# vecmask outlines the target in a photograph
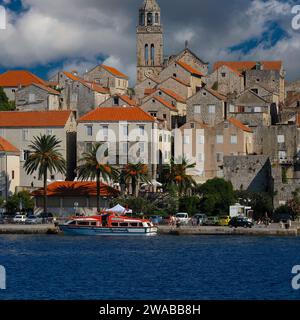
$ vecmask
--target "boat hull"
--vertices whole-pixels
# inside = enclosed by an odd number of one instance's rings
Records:
[[[153,236],[157,235],[157,227],[132,228],[128,228],[116,227],[112,228],[94,227],[80,227],[65,225],[59,225],[60,230],[65,234],[70,235],[94,236]]]

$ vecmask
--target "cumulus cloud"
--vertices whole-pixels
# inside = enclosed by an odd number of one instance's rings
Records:
[[[31,68],[41,64],[46,67],[51,63],[63,61],[63,67],[69,69],[75,69],[82,72],[95,64],[103,61],[116,67],[135,78],[135,59],[136,52],[135,31],[138,9],[143,0],[22,0],[22,12],[8,11],[8,28],[4,31],[0,31],[0,67],[6,68],[21,67]],[[217,60],[242,59],[283,59],[290,78],[294,78],[300,76],[297,71],[300,42],[300,31],[296,32],[292,30],[291,25],[292,16],[291,11],[294,1],[266,0],[204,0],[200,1],[190,0],[173,0],[171,5],[169,0],[158,0],[162,9],[162,17],[165,33],[165,54],[176,53],[182,49],[186,40],[190,42],[190,46],[202,59],[212,63]],[[255,48],[249,48],[247,53],[229,49],[257,37],[261,37],[263,33],[271,32],[270,22],[276,22],[287,34],[270,47],[261,41]]]

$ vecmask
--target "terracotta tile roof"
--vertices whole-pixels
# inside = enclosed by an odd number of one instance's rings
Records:
[[[175,76],[171,77],[174,81],[175,80],[180,83],[186,86],[190,87],[191,85],[183,80],[178,78],[179,77],[173,77]]]
[[[65,197],[84,196],[84,197],[89,196],[97,196],[97,191],[96,182],[80,182],[82,181],[75,182],[71,182],[66,181],[62,182],[55,182],[47,186],[47,193],[49,197],[61,197],[61,196]],[[101,183],[100,194],[102,196],[119,196],[119,191],[103,183]],[[37,190],[32,193],[33,196],[43,196],[44,192],[43,188]]]
[[[115,76],[120,77],[126,79],[128,79],[128,76],[116,69],[116,68],[102,64],[101,66],[107,71],[114,75]]]
[[[14,146],[9,142],[3,138],[1,136],[0,139],[0,151],[3,152],[19,153],[20,151]]]
[[[235,126],[241,129],[246,132],[253,133],[253,131],[247,126],[243,124],[238,120],[235,118],[232,118],[228,119],[229,122]]]
[[[12,70],[4,73],[0,75],[0,87],[12,87],[27,86],[34,83],[46,85],[45,81],[28,71],[24,70]]]
[[[37,83],[33,84],[34,85],[46,91],[51,94],[56,95],[60,95],[60,92],[52,88],[41,84],[35,84]]]
[[[239,76],[242,77],[240,76],[244,76],[236,69],[235,69],[232,67],[228,65],[220,65],[214,70],[217,70],[222,67],[224,66],[231,71],[235,73]]]
[[[179,95],[175,92],[169,89],[163,88],[165,87],[161,87],[157,90],[159,90],[163,92],[169,96],[173,98],[177,101],[182,103],[186,103],[186,99],[183,97]]]
[[[156,96],[154,97],[153,98],[168,108],[172,110],[177,112],[178,110],[177,108],[167,101],[160,97]]]
[[[148,122],[154,122],[155,119],[139,107],[107,107],[103,108],[98,108],[89,112],[78,120],[78,122],[93,122],[97,121],[114,122],[124,121],[135,122],[141,122],[139,121]]]
[[[64,127],[66,124],[72,113],[69,109],[68,111],[30,111],[26,112],[16,111],[6,111],[0,112],[0,127]]]
[[[53,88],[59,85],[59,82],[51,81],[45,81],[45,85]]]
[[[137,102],[135,100],[131,98],[127,95],[119,95],[119,99],[120,98],[124,101],[130,106],[137,106]]]
[[[187,71],[193,75],[200,76],[198,77],[202,77],[205,75],[191,66],[182,61],[177,61],[176,63],[179,65]]]
[[[105,94],[109,93],[109,90],[107,88],[103,88],[101,85],[94,83],[86,81],[83,79],[69,72],[65,71],[63,73],[70,79],[74,81],[75,81],[79,82],[85,86],[96,92]]]
[[[203,88],[217,98],[224,101],[228,98],[226,96],[212,89],[207,87],[206,85],[205,87]]]
[[[214,64],[214,71],[220,67],[220,66],[225,65],[234,69],[240,72],[247,70],[249,70],[254,69],[257,63],[256,61],[219,61]],[[259,61],[262,65],[264,70],[273,70],[280,71],[282,67],[282,61]]]
[[[150,95],[154,93],[154,91],[155,93],[157,89],[155,88],[147,88],[144,90],[144,94],[146,95]]]

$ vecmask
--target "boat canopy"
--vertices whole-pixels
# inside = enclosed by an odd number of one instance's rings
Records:
[[[114,207],[105,211],[106,212],[110,213],[123,214],[128,214],[132,213],[132,210],[131,209],[127,209],[125,208],[119,204]]]

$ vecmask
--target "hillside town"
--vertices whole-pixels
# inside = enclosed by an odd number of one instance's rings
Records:
[[[34,196],[36,210],[42,212],[45,182],[39,173],[28,169],[25,165],[32,153],[34,139],[40,135],[55,136],[60,143],[60,152],[66,162],[66,170],[50,170],[46,178],[49,211],[59,214],[76,209],[89,214],[99,207],[95,197],[98,186],[95,177],[83,179],[85,174],[78,174],[82,158],[94,151],[96,145],[106,145],[108,150],[107,161],[121,172],[129,173],[116,178],[101,176],[101,207],[108,207],[110,198],[120,194],[144,195],[158,193],[163,195],[166,178],[165,169],[171,162],[186,163],[186,174],[199,186],[212,179],[219,178],[232,183],[233,190],[272,194],[274,209],[285,205],[298,190],[300,181],[300,81],[287,82],[283,61],[205,61],[191,49],[187,41],[180,52],[165,57],[164,36],[160,7],[156,0],[145,0],[139,10],[136,34],[137,40],[136,79],[131,79],[121,71],[112,66],[100,64],[82,74],[75,70],[61,70],[44,80],[27,70],[8,70],[0,75],[0,195],[5,201],[18,192],[27,191]],[[143,164],[147,171],[148,181],[128,179],[131,163]],[[196,164],[188,169],[188,163]]]

